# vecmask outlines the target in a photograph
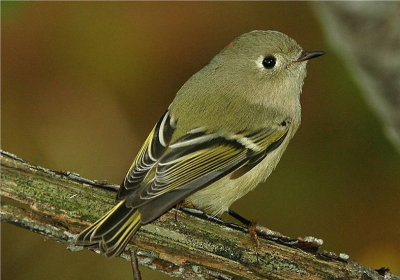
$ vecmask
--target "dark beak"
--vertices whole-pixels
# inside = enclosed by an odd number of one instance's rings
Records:
[[[324,55],[326,53],[323,51],[303,51],[300,56],[295,62],[300,62],[308,60]]]

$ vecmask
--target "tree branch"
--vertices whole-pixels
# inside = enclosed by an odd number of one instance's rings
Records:
[[[386,273],[383,269],[379,272],[347,260],[345,256],[337,256],[332,253],[318,252],[319,243],[312,240],[292,239],[259,227],[259,247],[254,251],[250,237],[244,228],[230,224],[226,224],[219,220],[205,215],[198,211],[187,209],[183,211],[170,211],[154,222],[141,228],[131,244],[137,248],[140,264],[155,270],[161,271],[170,275],[187,279],[201,278],[206,279],[381,279],[391,279],[400,280],[400,277]],[[97,219],[115,204],[115,191],[119,187],[85,179],[74,173],[53,171],[30,164],[9,153],[1,151],[1,179],[2,183],[1,194],[2,199],[1,214],[2,220],[38,233],[67,244],[69,249],[74,250],[83,249],[73,245],[75,235]],[[127,258],[129,254],[125,253],[122,257]]]

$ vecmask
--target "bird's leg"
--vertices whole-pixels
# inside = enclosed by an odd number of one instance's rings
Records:
[[[257,223],[245,218],[236,212],[230,209],[228,209],[227,213],[231,216],[239,221],[244,225],[246,226],[248,230],[253,244],[256,252],[257,259],[258,261],[258,249],[259,245],[258,236],[256,230]]]
[[[251,221],[245,218],[236,212],[231,209],[228,209],[227,213],[231,216],[239,221],[247,227],[249,227],[253,225],[254,223]]]
[[[130,253],[131,261],[131,265],[132,269],[133,277],[134,280],[142,280],[142,279],[139,267],[137,255],[137,250],[135,249],[129,249]]]
[[[178,211],[183,205],[184,202],[182,201],[183,202],[178,202],[180,203],[176,204],[175,209],[175,216],[174,214],[175,222],[179,221],[178,220],[178,216],[177,218]]]
[[[192,203],[186,201],[182,201],[180,202],[175,205],[175,220],[177,223],[177,219],[178,209],[179,211],[181,207],[191,208],[195,208]]]

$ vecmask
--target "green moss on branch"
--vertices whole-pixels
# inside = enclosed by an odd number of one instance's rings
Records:
[[[131,245],[138,248],[139,262],[143,265],[170,275],[187,279],[331,279],[384,279],[384,277],[374,270],[340,258],[330,253],[321,253],[307,242],[272,234],[260,239],[260,244],[256,255],[249,237],[243,228],[213,221],[200,215],[194,216],[181,211],[177,213],[178,221],[175,220],[175,209],[154,222],[141,228]],[[27,163],[14,155],[1,151],[1,179],[2,183],[1,194],[2,199],[1,216],[2,220],[30,230],[67,244],[69,249],[78,250],[83,248],[73,246],[74,236],[89,224],[93,222],[113,206],[116,186],[103,184],[83,178],[76,174],[53,171]],[[385,279],[400,280],[400,277],[387,274]],[[309,249],[305,251],[293,247],[294,245]],[[126,259],[128,254],[123,255]]]

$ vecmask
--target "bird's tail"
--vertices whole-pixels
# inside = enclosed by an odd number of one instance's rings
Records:
[[[120,255],[129,241],[141,225],[141,215],[135,208],[126,208],[124,199],[114,207],[102,217],[92,225],[79,234],[76,241],[76,245],[87,247],[98,247],[102,253],[109,257],[112,257]]]

